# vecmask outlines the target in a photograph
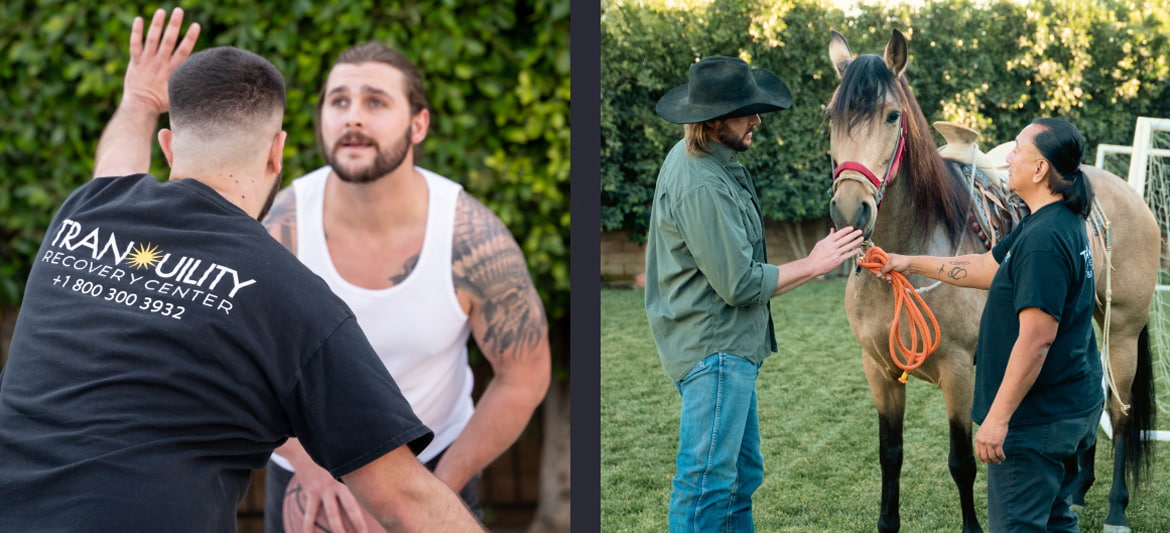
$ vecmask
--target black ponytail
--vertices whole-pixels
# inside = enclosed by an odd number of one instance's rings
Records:
[[[1038,118],[1031,123],[1044,127],[1034,138],[1035,144],[1041,154],[1050,164],[1051,169],[1047,181],[1049,189],[1055,194],[1063,196],[1065,205],[1071,210],[1086,218],[1091,211],[1094,195],[1092,187],[1080,166],[1084,151],[1085,139],[1076,127],[1070,123],[1061,119],[1051,118]]]

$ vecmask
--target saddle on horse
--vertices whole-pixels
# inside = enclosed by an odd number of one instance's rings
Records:
[[[971,191],[972,211],[968,219],[968,224],[987,250],[991,249],[999,240],[1008,234],[1029,211],[1025,203],[1008,189],[1007,182],[1005,155],[1011,148],[1011,142],[1002,144],[986,154],[981,152],[977,144],[980,134],[973,129],[954,123],[939,121],[932,124],[948,143],[939,148],[940,155],[958,169],[967,182]]]

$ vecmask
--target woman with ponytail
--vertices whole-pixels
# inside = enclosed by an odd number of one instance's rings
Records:
[[[988,515],[991,532],[1039,531],[1079,532],[1076,515],[1070,508],[1070,498],[1077,481],[1080,458],[1094,443],[1104,399],[1101,363],[1092,323],[1094,296],[1093,266],[1084,221],[1093,206],[1093,190],[1080,167],[1085,141],[1075,126],[1061,119],[1040,118],[1021,131],[1008,158],[1009,187],[1028,205],[1031,213],[988,253],[954,257],[904,256],[891,253],[881,275],[894,271],[918,274],[957,285],[989,290],[980,325],[972,419],[980,425],[975,438],[975,456],[988,466]]]

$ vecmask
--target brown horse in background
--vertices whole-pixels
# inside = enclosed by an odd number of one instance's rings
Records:
[[[829,104],[831,154],[836,164],[830,212],[836,227],[858,227],[873,244],[898,254],[948,256],[987,252],[987,243],[972,230],[968,220],[977,206],[971,183],[958,169],[960,163],[942,158],[906,79],[907,44],[903,35],[895,29],[882,57],[873,54],[854,57],[844,37],[833,31],[828,54],[841,81]],[[1119,260],[1109,261],[1106,228],[1092,223],[1093,261],[1097,265],[1098,325],[1104,325],[1105,303],[1110,300],[1107,343],[1102,350],[1108,357],[1113,383],[1108,406],[1113,425],[1115,462],[1106,531],[1128,531],[1125,514],[1128,497],[1126,473],[1135,485],[1151,454],[1142,432],[1153,427],[1153,383],[1146,324],[1159,266],[1158,226],[1145,202],[1125,181],[1103,170],[1084,166],[1097,198],[1098,208],[1112,226],[1112,248]],[[914,275],[908,278],[935,314],[942,331],[938,349],[909,375],[941,387],[944,395],[950,435],[949,469],[959,491],[964,533],[981,531],[973,500],[973,485],[977,469],[973,453],[971,412],[974,377],[973,358],[986,291],[951,286]],[[904,371],[893,363],[889,351],[890,324],[895,320],[892,285],[867,272],[855,272],[847,282],[845,305],[850,325],[862,349],[863,368],[879,414],[879,456],[882,478],[879,532],[900,530],[899,501],[906,386],[897,379]],[[1083,505],[1083,493],[1093,481],[1091,454],[1077,502]]]

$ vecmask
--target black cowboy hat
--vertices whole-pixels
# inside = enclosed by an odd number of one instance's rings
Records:
[[[747,63],[741,59],[721,56],[711,56],[691,65],[688,72],[688,82],[667,92],[656,104],[656,113],[667,121],[678,124],[696,123],[724,117],[735,117],[768,112],[790,108],[793,97],[784,82],[771,72],[761,69],[751,69]]]

